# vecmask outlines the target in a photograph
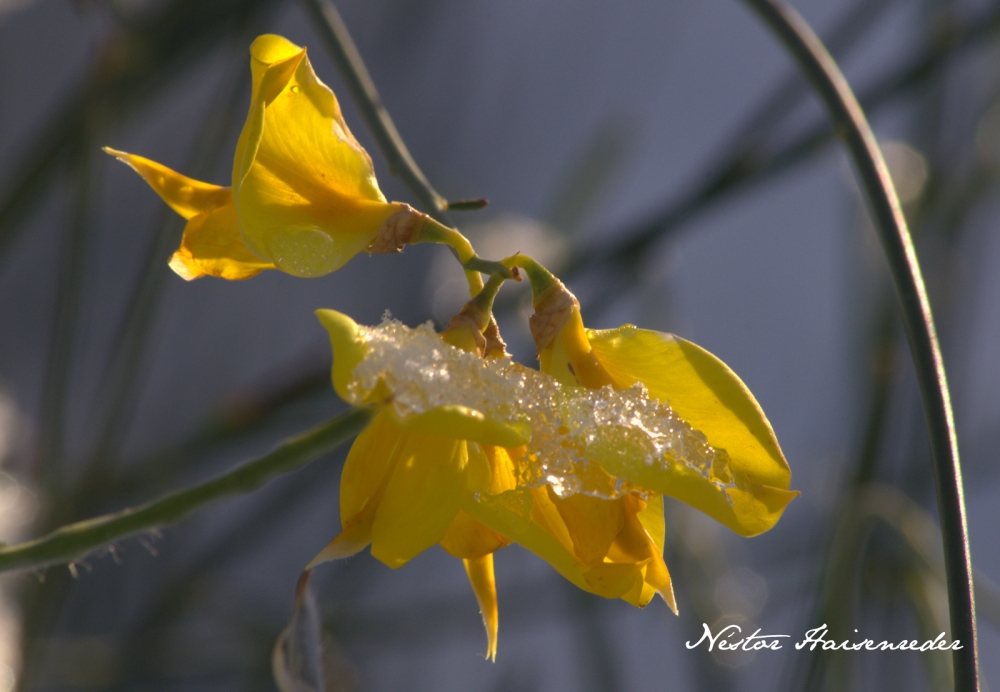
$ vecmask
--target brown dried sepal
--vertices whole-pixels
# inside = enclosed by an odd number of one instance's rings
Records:
[[[375,239],[368,248],[369,254],[391,254],[401,252],[404,246],[416,240],[423,225],[429,217],[404,203],[397,203],[401,208],[384,221]]]
[[[467,328],[476,344],[478,355],[482,358],[487,352],[487,340],[482,331],[481,324],[482,316],[470,302],[465,305],[459,313],[452,317],[444,331],[447,332],[463,328]]]
[[[506,353],[506,344],[501,337],[496,320],[491,316],[490,322],[483,333],[485,340],[484,357],[503,357]]]
[[[534,312],[529,319],[529,327],[536,345],[536,349],[540,352],[547,347],[566,324],[574,309],[579,309],[579,303],[575,296],[556,278],[555,283],[544,291],[534,302]]]

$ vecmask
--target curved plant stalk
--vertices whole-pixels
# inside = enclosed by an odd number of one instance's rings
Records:
[[[854,161],[874,214],[876,224],[899,300],[924,405],[934,466],[949,596],[952,637],[961,640],[963,648],[953,652],[955,689],[963,692],[978,690],[977,641],[970,552],[957,439],[943,359],[937,339],[932,313],[914,246],[886,165],[873,133],[858,102],[838,67],[814,32],[791,7],[781,0],[745,0],[765,20],[795,58],[812,85],[823,100]]]
[[[273,451],[258,459],[245,463],[222,475],[186,489],[172,492],[143,505],[64,526],[39,539],[0,548],[0,572],[17,569],[38,568],[81,560],[93,551],[117,540],[179,522],[198,509],[230,496],[254,491],[275,476],[296,470],[327,453],[359,432],[372,417],[368,409],[355,409],[286,441]]]

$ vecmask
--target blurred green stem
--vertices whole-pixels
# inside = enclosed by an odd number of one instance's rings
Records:
[[[72,368],[74,348],[78,333],[81,296],[88,260],[88,230],[91,222],[94,191],[99,185],[93,170],[92,144],[97,115],[94,108],[85,114],[78,146],[75,174],[76,190],[66,235],[63,240],[59,265],[56,301],[53,317],[53,325],[46,369],[40,418],[38,462],[43,485],[55,496],[59,493],[64,482],[62,475],[63,442],[65,434],[66,404],[70,398],[67,392]]]
[[[197,510],[232,495],[254,491],[275,476],[296,470],[330,451],[359,432],[368,422],[372,414],[368,409],[355,409],[285,442],[272,452],[258,459],[243,464],[223,475],[189,488],[169,493],[158,499],[137,507],[64,526],[37,540],[0,548],[0,572],[16,569],[37,568],[80,560],[93,551],[117,540],[178,522]]]
[[[873,211],[882,244],[900,303],[927,418],[935,474],[948,585],[952,637],[961,640],[963,648],[953,652],[955,690],[962,692],[979,690],[977,643],[971,564],[958,445],[945,370],[918,258],[889,173],[873,133],[857,100],[835,62],[811,29],[791,7],[781,0],[745,0],[764,19],[792,54],[827,107],[852,156]]]

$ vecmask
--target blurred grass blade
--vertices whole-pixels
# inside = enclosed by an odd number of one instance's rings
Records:
[[[176,523],[197,510],[230,496],[254,491],[275,476],[293,471],[329,452],[359,432],[372,416],[368,409],[355,409],[287,441],[265,456],[243,464],[223,475],[186,489],[172,492],[141,506],[64,526],[39,539],[0,548],[0,572],[16,569],[37,568],[80,560],[96,549],[123,538]]]
[[[113,351],[102,378],[104,384],[100,397],[94,408],[99,412],[97,442],[92,453],[85,483],[85,492],[92,493],[106,484],[108,474],[115,470],[120,444],[136,409],[135,402],[141,394],[144,380],[143,357],[150,332],[155,322],[162,290],[172,272],[166,264],[180,243],[184,222],[174,213],[163,205],[154,237],[148,248],[115,339]],[[250,70],[244,51],[251,38],[244,31],[234,43],[239,68],[224,73],[217,98],[208,109],[193,151],[192,161],[185,170],[195,179],[207,179],[223,152],[228,132],[241,114],[250,84]]]
[[[68,392],[85,278],[89,256],[88,239],[91,224],[95,192],[99,185],[96,174],[93,155],[89,153],[98,124],[93,113],[85,114],[87,121],[79,130],[79,139],[75,144],[79,151],[75,173],[76,191],[72,207],[72,216],[63,238],[58,269],[56,298],[40,411],[38,463],[43,484],[55,497],[60,493],[64,480],[62,470],[63,442],[65,432],[66,405],[70,398]]]

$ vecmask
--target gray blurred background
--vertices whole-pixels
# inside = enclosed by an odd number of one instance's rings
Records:
[[[825,621],[852,638],[932,638],[947,627],[931,466],[919,398],[876,238],[848,161],[828,132],[826,117],[780,46],[743,4],[734,0],[484,2],[345,0],[337,4],[410,151],[436,188],[449,199],[486,197],[489,209],[451,216],[486,257],[526,252],[551,265],[580,297],[588,327],[630,323],[677,333],[719,355],[743,378],[768,414],[793,470],[793,487],[802,492],[771,533],[742,540],[691,510],[667,502],[667,554],[681,615],[657,601],[642,611],[578,591],[517,545],[496,553],[501,628],[497,664],[482,661],[487,641],[460,563],[435,547],[395,572],[365,554],[318,570],[313,582],[324,615],[330,690],[590,690],[951,689],[947,656],[894,652],[824,655],[793,650],[718,656],[683,646],[701,636],[703,622],[800,636]],[[336,274],[308,281],[270,271],[247,282],[182,281],[165,266],[184,225],[134,173],[99,152],[103,144],[146,156],[194,177],[228,185],[232,154],[249,102],[248,48],[255,35],[273,31],[307,47],[317,74],[339,94],[348,124],[372,155],[386,197],[414,203],[410,193],[390,175],[301,5],[291,0],[0,0],[0,518],[0,541],[30,538],[69,521],[113,511],[209,477],[344,409],[328,386],[329,348],[312,311],[332,307],[372,324],[387,310],[407,323],[445,322],[461,303],[461,275],[443,247],[418,246],[398,256],[357,257]],[[1000,184],[1000,5],[982,0],[799,0],[794,4],[830,45],[870,114],[918,240],[948,366],[963,456],[986,690],[1000,685],[997,527],[1000,429]],[[295,581],[304,564],[337,533],[340,451],[247,497],[219,504],[160,534],[126,540],[78,565],[3,577],[0,622],[0,690],[271,690],[270,648],[290,615]],[[501,294],[500,328],[519,361],[533,363],[524,286],[506,286]]]

